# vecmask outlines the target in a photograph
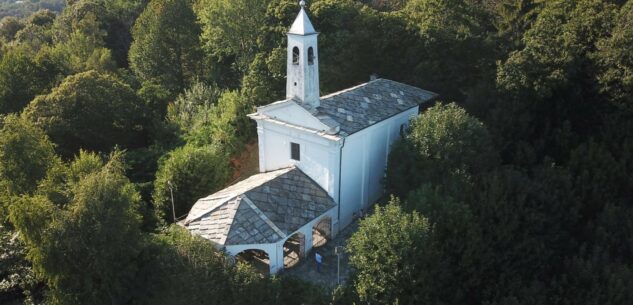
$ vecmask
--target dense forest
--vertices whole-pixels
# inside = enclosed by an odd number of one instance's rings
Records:
[[[173,183],[177,218],[187,213],[194,201],[233,182],[239,172],[239,161],[247,145],[256,141],[255,127],[245,115],[256,107],[285,97],[286,32],[300,6],[296,0],[67,0],[62,11],[56,1],[23,1],[39,10],[29,14],[14,13],[0,21],[0,304],[499,304],[633,304],[633,35],[633,0],[313,0],[307,6],[319,35],[321,89],[324,94],[367,81],[371,73],[440,93],[442,100],[422,113],[394,147],[386,171],[385,187],[391,199],[363,220],[346,246],[354,272],[350,280],[334,291],[286,277],[263,278],[248,266],[234,263],[206,242],[173,225],[167,180]],[[17,3],[1,1],[2,12]]]
[[[22,18],[26,17],[39,10],[45,9],[57,12],[61,12],[65,4],[65,0],[0,0],[0,18],[10,16]]]

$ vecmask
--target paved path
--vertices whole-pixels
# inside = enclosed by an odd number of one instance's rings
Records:
[[[347,241],[352,234],[357,231],[359,222],[355,221],[339,233],[337,237],[321,247],[311,250],[299,264],[280,273],[280,276],[290,276],[295,277],[327,287],[332,289],[336,287],[337,283],[337,257],[334,252],[335,246],[345,246]],[[348,257],[347,253],[343,253],[340,258],[340,271],[341,283],[345,282],[349,276],[349,270]],[[315,251],[317,251],[323,256],[323,263],[320,274],[316,269]]]

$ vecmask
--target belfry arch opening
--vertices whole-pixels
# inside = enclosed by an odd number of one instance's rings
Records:
[[[308,52],[308,63],[309,65],[313,65],[314,63],[314,59],[315,59],[314,55],[314,51],[313,47],[309,47]]]
[[[284,268],[290,268],[298,264],[304,256],[305,252],[305,235],[301,233],[297,232],[289,237],[286,241],[283,246],[283,258]]]
[[[294,47],[292,53],[292,61],[293,65],[299,65],[300,55],[300,51],[298,47]]]
[[[313,225],[312,232],[312,246],[315,248],[320,247],[326,244],[331,238],[332,218],[327,216],[321,219]]]
[[[249,264],[255,268],[259,272],[264,276],[268,276],[270,272],[270,259],[268,253],[265,251],[257,249],[248,249],[238,253],[235,257],[236,262],[240,262],[244,263]]]

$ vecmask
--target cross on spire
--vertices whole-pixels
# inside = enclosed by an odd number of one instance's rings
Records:
[[[306,1],[305,0],[301,0],[299,3],[299,5],[303,8],[305,8],[306,5]]]

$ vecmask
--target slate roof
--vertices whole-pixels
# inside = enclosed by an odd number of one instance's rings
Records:
[[[292,100],[310,112],[324,124],[330,127],[340,126],[340,135],[347,136],[364,129],[370,126],[435,98],[439,94],[387,79],[378,79],[341,91],[321,97],[319,107],[313,110],[309,104],[305,104],[297,100]]]
[[[200,200],[195,203],[186,219],[182,224],[193,233],[203,237],[221,245],[258,244],[273,243],[279,241],[335,206],[335,202],[318,184],[296,167],[288,168],[252,176],[247,179]]]

